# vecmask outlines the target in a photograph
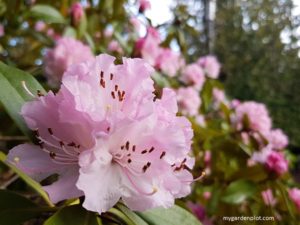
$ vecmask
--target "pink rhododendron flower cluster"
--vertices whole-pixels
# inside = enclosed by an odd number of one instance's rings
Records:
[[[273,129],[268,133],[266,137],[271,145],[272,145],[274,149],[282,149],[286,147],[287,147],[289,140],[288,142],[288,137],[285,135],[281,129]]]
[[[54,173],[59,175],[58,180],[44,188],[54,203],[70,198],[85,196],[83,205],[86,209],[101,213],[107,211],[121,199],[131,210],[144,210],[159,206],[166,207],[173,206],[175,198],[183,197],[190,193],[193,177],[190,171],[194,164],[194,160],[189,155],[193,134],[190,122],[184,117],[175,116],[178,110],[174,91],[170,89],[164,89],[161,99],[155,99],[153,82],[150,76],[153,70],[144,60],[123,58],[123,63],[119,65],[114,64],[115,58],[108,55],[100,55],[85,62],[71,65],[64,74],[61,87],[57,94],[50,92],[44,96],[40,94],[36,99],[25,104],[21,113],[30,129],[34,131],[40,145],[25,144],[17,146],[9,152],[8,161],[22,170],[38,181],[42,180]]]
[[[161,39],[159,34],[157,30],[152,27],[148,27],[146,36],[137,40],[135,47],[136,49],[136,55],[140,56],[153,66],[154,66],[168,76],[173,77],[177,74],[180,69],[185,65],[184,59],[182,57],[179,53],[174,51],[169,48],[164,48],[160,47]]]
[[[300,211],[300,189],[296,188],[293,188],[288,190],[290,199],[294,202],[294,203],[298,211]]]
[[[259,151],[254,153],[252,156],[251,160],[252,160],[255,162],[259,162],[265,165],[267,169],[274,172],[278,175],[281,175],[287,172],[288,170],[288,162],[283,153],[283,152],[274,151],[271,145],[266,146],[266,147]]]
[[[56,42],[56,46],[52,49],[48,49],[44,57],[44,70],[46,75],[48,79],[49,84],[53,86],[58,86],[62,78],[63,74],[70,65],[82,62],[93,58],[93,54],[89,46],[85,45],[81,42],[69,37],[64,37],[66,38],[61,38]]]
[[[268,132],[271,128],[272,124],[268,111],[264,104],[255,102],[253,101],[249,101],[240,104],[236,107],[235,111],[235,115],[234,122],[237,127],[237,129],[242,129],[246,128],[244,127],[243,126],[245,122],[245,118],[249,123],[247,128],[261,133],[264,134]]]
[[[185,63],[183,59],[179,53],[175,52],[168,48],[161,48],[158,56],[156,60],[156,66],[165,74],[166,74],[171,77],[174,77],[177,73],[184,65]]]
[[[201,90],[203,85],[204,85],[205,79],[205,75],[203,69],[197,64],[193,63],[188,65],[183,69],[182,74],[181,80],[185,83],[194,86],[197,90]]]
[[[196,90],[191,87],[186,87],[188,88],[179,88],[177,91],[177,100],[179,105],[180,111],[181,111],[183,115],[194,116],[196,116],[198,113],[199,108],[201,104],[201,100],[199,94]]]
[[[207,76],[214,79],[218,78],[220,71],[221,66],[216,57],[214,56],[209,55],[207,56],[201,57],[197,62],[204,70]]]

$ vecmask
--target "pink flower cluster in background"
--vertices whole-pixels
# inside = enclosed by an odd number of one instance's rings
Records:
[[[94,56],[89,46],[86,45],[81,42],[69,37],[65,37],[59,39],[56,43],[55,48],[51,49],[48,49],[44,57],[44,70],[47,77],[48,81],[51,86],[58,86],[61,81],[63,74],[70,65],[82,62],[87,60],[91,60]]]

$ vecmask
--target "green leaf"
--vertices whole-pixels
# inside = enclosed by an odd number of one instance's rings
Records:
[[[55,8],[49,5],[39,4],[37,4],[33,6],[30,11],[30,16],[32,16],[38,19],[40,19],[46,22],[53,23],[64,23],[66,22],[64,18],[59,11]]]
[[[23,80],[26,84],[26,85],[30,91],[35,92],[38,90],[42,92],[45,92],[42,86],[37,82],[33,76],[16,68],[10,67],[0,61],[0,101],[5,108],[7,112],[17,125],[23,133],[30,137],[30,134],[20,114],[21,108],[25,101],[31,100],[32,98],[26,91],[22,85]]]
[[[242,202],[248,198],[252,196],[256,193],[257,189],[255,183],[247,180],[237,180],[239,181],[232,182],[225,190],[221,199],[223,202],[231,204],[238,204]]]
[[[47,194],[43,189],[40,184],[35,181],[31,178],[16,167],[13,165],[6,162],[6,157],[4,153],[0,151],[0,161],[6,165],[11,169],[25,182],[32,188],[46,201],[49,206],[54,206],[49,199],[48,195]]]
[[[184,209],[176,205],[171,208],[167,209],[161,208],[152,209],[142,213],[136,213],[142,218],[149,224],[154,225],[201,225],[201,223],[190,213]]]
[[[44,225],[102,225],[102,223],[99,217],[97,217],[95,213],[87,211],[79,205],[73,205],[71,206],[65,207],[61,209],[58,211],[48,219],[45,221]]]
[[[122,204],[118,203],[116,207],[124,213],[129,219],[133,221],[134,224],[139,225],[147,225],[149,224],[145,222],[142,218],[132,211]]]
[[[65,28],[63,35],[65,37],[71,37],[76,39],[77,34],[76,30],[72,27],[69,26]]]
[[[36,204],[32,202],[28,199],[22,196],[10,191],[4,190],[0,190],[0,224],[3,225],[19,225],[24,222],[32,218],[36,217],[43,212],[48,211],[52,211],[52,209],[50,208],[39,208]]]

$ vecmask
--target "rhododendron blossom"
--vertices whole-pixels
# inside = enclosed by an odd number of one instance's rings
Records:
[[[246,124],[250,127],[247,128],[253,131],[262,132],[260,133],[264,134],[268,133],[271,128],[271,120],[268,113],[267,109],[264,104],[258,103],[253,101],[249,101],[239,104],[236,108],[236,114],[234,119],[233,119],[238,129],[242,129],[245,122],[245,118],[246,116],[249,123],[250,124]]]
[[[162,72],[171,77],[174,77],[185,64],[184,60],[178,52],[175,52],[168,48],[161,48],[160,51],[160,53],[156,60],[156,65]]]
[[[197,90],[201,90],[203,85],[205,81],[205,77],[203,69],[198,65],[194,63],[195,64],[190,64],[185,67],[182,72],[182,75],[181,80],[187,84],[190,84],[194,86]]]
[[[147,30],[147,35],[144,37],[139,39],[135,44],[135,51],[137,56],[140,56],[150,64],[150,65],[155,66],[157,62],[157,59],[161,51],[161,49],[159,45],[161,41],[158,31],[154,28],[152,27],[148,27]]]
[[[177,99],[180,109],[180,110],[184,115],[195,116],[198,114],[198,111],[201,104],[201,100],[199,94],[195,89],[191,87],[186,87],[188,88],[179,88],[177,91]]]
[[[287,147],[288,143],[288,138],[283,132],[281,129],[273,129],[275,130],[271,130],[266,136],[266,137],[269,141],[269,143],[274,147],[272,148],[278,149],[282,149],[286,147]]]
[[[53,86],[57,86],[60,82],[63,74],[70,65],[82,62],[93,58],[92,50],[88,46],[83,44],[83,43],[72,38],[66,37],[67,38],[62,38],[57,41],[55,48],[48,50],[44,58],[44,70],[47,76],[49,84]]]
[[[214,79],[218,78],[220,71],[221,66],[216,57],[212,56],[208,55],[210,56],[206,56],[202,57],[198,60],[198,64],[203,68],[207,76]]]
[[[50,185],[44,187],[53,202],[85,195],[83,206],[87,209],[101,213],[107,211],[121,199],[130,208],[134,210],[144,210],[159,206],[170,207],[174,204],[174,199],[185,196],[191,192],[190,184],[194,180],[190,171],[194,164],[194,160],[189,155],[193,133],[189,121],[184,117],[175,116],[177,112],[176,95],[171,89],[164,89],[161,99],[155,99],[153,82],[150,76],[154,69],[140,59],[123,59],[123,64],[115,65],[113,56],[101,55],[84,63],[72,65],[64,75],[61,88],[55,96],[51,91],[44,96],[39,93],[39,97],[23,106],[22,114],[28,126],[34,131],[39,142],[39,146],[28,144],[18,146],[11,150],[7,160],[39,181],[55,173],[59,175],[58,180]]]

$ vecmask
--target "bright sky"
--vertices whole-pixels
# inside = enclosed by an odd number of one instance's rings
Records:
[[[170,11],[170,7],[173,1],[174,0],[150,0],[151,5],[151,9],[146,11],[146,16],[150,18],[152,21],[154,26],[161,24],[168,21],[172,19],[172,12]]]

